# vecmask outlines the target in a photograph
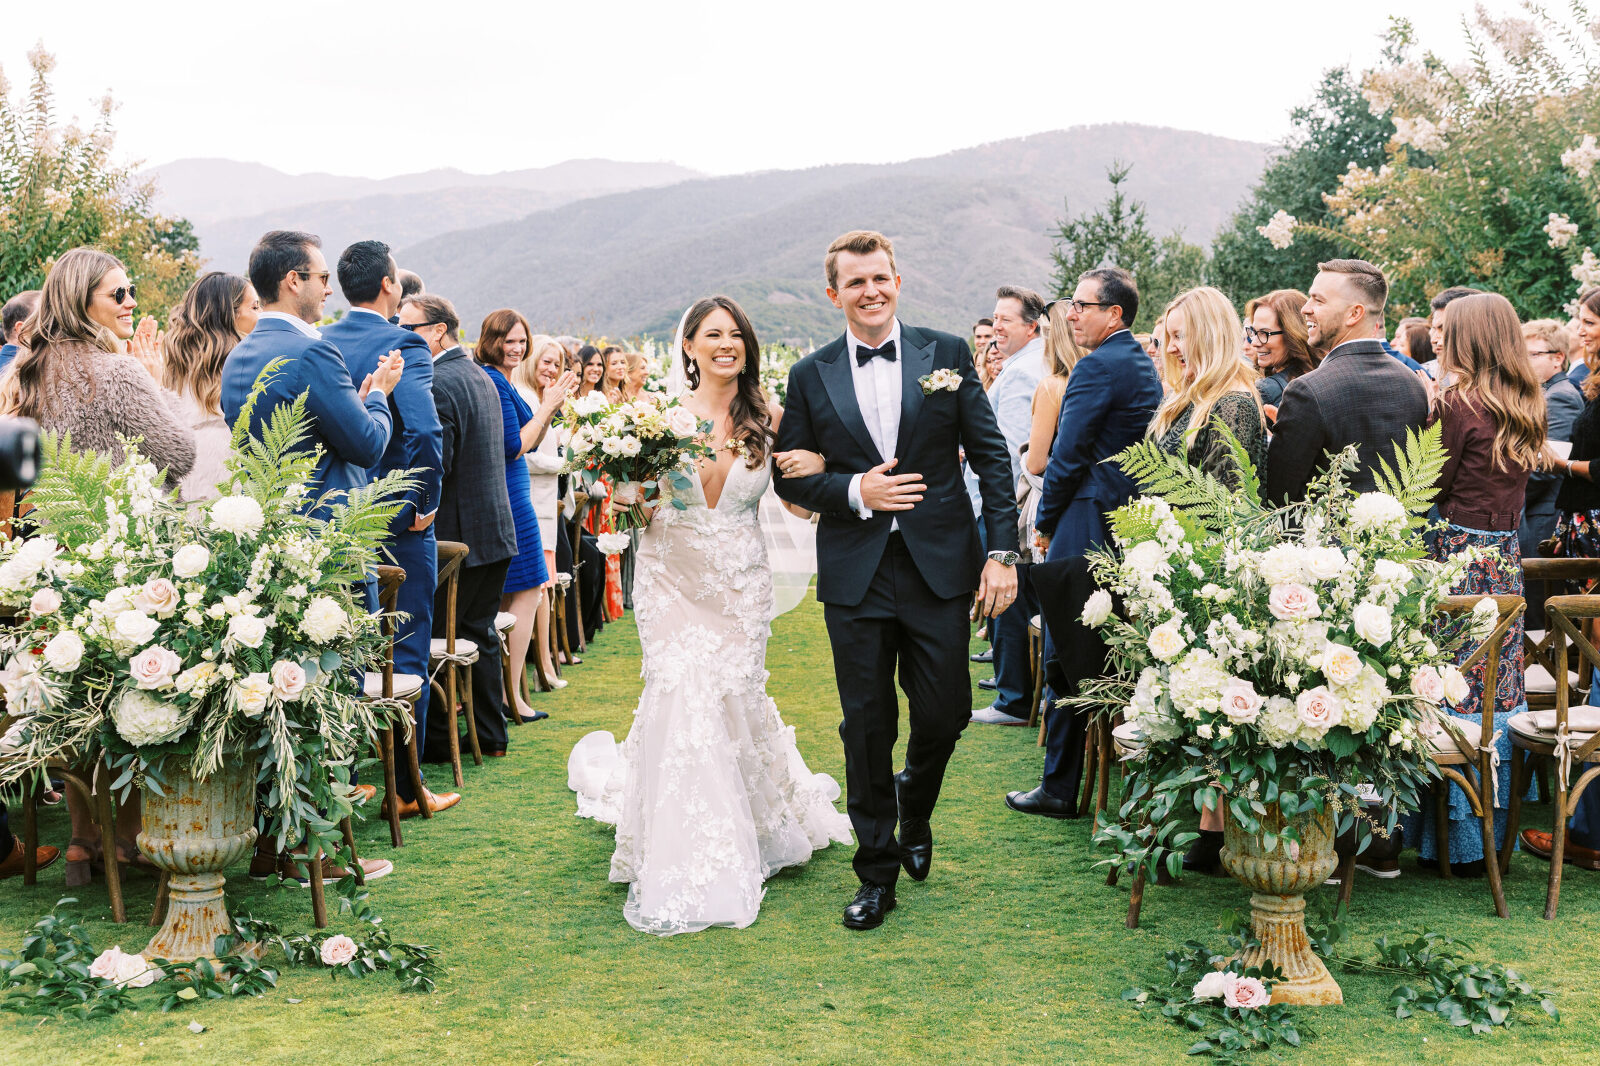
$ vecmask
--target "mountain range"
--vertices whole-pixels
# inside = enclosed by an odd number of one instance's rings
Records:
[[[881,229],[895,241],[906,320],[964,333],[972,320],[991,309],[996,284],[1049,285],[1051,231],[1061,217],[1093,208],[1110,192],[1105,171],[1116,161],[1132,165],[1125,189],[1147,204],[1150,228],[1205,243],[1249,191],[1271,151],[1268,146],[1186,131],[1124,124],[1083,127],[1006,140],[905,163],[850,164],[709,178],[671,165],[586,161],[514,174],[475,176],[447,170],[376,181],[321,175],[290,176],[251,164],[191,159],[156,169],[161,209],[193,219],[204,254],[220,269],[241,270],[250,243],[267,228],[295,227],[319,232],[334,254],[350,240],[376,236],[391,243],[401,264],[421,274],[430,290],[452,297],[471,336],[485,313],[499,306],[517,307],[544,331],[616,336],[670,335],[684,306],[700,295],[724,291],[744,304],[762,337],[804,344],[833,336],[843,321],[823,294],[823,254],[832,237],[853,228]],[[218,166],[240,168],[230,177],[216,177]]]

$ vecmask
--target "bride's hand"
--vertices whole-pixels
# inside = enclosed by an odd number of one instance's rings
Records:
[[[825,469],[825,459],[817,453],[801,449],[775,453],[774,459],[780,475],[787,478],[808,477],[823,473]]]

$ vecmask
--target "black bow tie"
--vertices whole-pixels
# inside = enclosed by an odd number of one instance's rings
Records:
[[[875,357],[880,357],[889,362],[894,362],[896,358],[896,348],[894,339],[890,339],[881,346],[876,348],[870,348],[860,344],[856,350],[856,358],[859,366],[864,366]]]

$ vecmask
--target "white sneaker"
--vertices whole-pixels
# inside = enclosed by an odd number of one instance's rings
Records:
[[[971,716],[971,721],[980,724],[991,724],[1009,726],[1026,726],[1027,720],[1023,718],[1015,717],[999,711],[993,705],[974,711]]]

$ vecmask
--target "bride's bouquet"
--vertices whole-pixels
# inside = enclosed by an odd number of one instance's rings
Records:
[[[586,490],[594,497],[596,483],[605,478],[613,486],[612,501],[627,508],[617,514],[616,524],[619,532],[646,525],[644,505],[660,498],[660,481],[671,486],[670,503],[679,510],[687,507],[681,496],[689,490],[688,463],[713,453],[707,442],[711,426],[700,421],[676,396],[642,391],[635,399],[611,404],[599,390],[568,401],[563,412],[567,472],[581,477]]]

